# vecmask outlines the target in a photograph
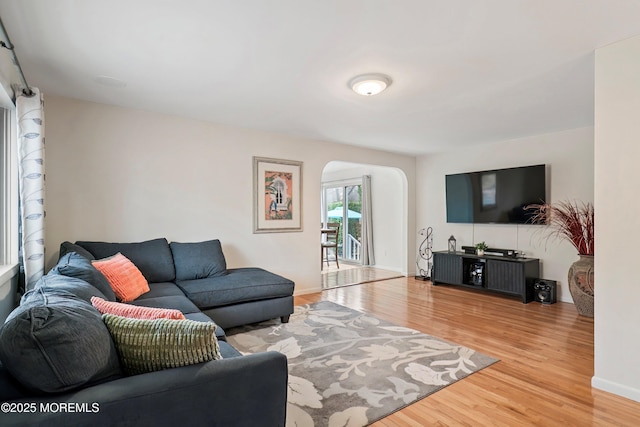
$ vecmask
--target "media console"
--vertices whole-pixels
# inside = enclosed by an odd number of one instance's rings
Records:
[[[432,279],[433,285],[442,284],[454,285],[497,292],[520,297],[523,303],[533,302],[533,291],[532,286],[527,286],[527,283],[532,283],[539,278],[539,259],[533,258],[516,258],[486,255],[481,256],[459,252],[452,253],[445,251],[434,252]]]

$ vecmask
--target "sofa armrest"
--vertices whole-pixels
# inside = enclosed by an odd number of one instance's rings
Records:
[[[43,397],[20,399],[21,402],[34,402],[37,408],[36,413],[0,413],[0,425],[26,425],[127,426],[183,425],[232,426],[285,426],[288,372],[286,356],[276,352],[265,352],[213,361],[200,364],[122,378],[73,392]],[[72,404],[72,409],[61,410],[61,404]]]

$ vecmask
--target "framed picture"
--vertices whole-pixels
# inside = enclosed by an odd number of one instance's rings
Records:
[[[302,182],[302,162],[296,161],[257,157],[253,157],[254,201],[254,233],[283,232],[293,232],[302,231],[302,214],[301,210]]]

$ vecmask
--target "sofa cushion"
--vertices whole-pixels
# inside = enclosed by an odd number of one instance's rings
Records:
[[[138,306],[122,303],[107,301],[98,297],[91,297],[91,303],[101,314],[111,314],[125,317],[141,319],[152,319],[165,318],[167,319],[182,320],[186,318],[179,310],[173,309],[148,307]]]
[[[64,276],[77,278],[87,282],[99,290],[108,301],[115,301],[116,297],[106,277],[92,265],[90,260],[74,251],[67,253],[60,258],[57,264],[48,274],[58,274]]]
[[[90,304],[61,289],[49,289],[41,287],[26,293],[22,304],[11,313],[0,329],[0,359],[4,367],[23,385],[35,391],[51,393],[65,391],[117,378],[122,376],[117,353],[110,335],[99,314]]]
[[[134,319],[104,313],[103,319],[115,342],[125,372],[132,375],[195,364],[221,358],[219,345],[215,335],[216,326],[214,323],[185,320],[156,319],[152,320]]]
[[[132,301],[141,295],[149,291],[150,289],[147,281],[138,268],[126,257],[119,252],[111,257],[99,260],[92,261],[93,266],[103,274],[107,279],[117,298],[124,302]]]
[[[206,322],[213,322],[213,320],[209,317],[200,311],[197,312],[185,314],[186,319],[197,321]],[[217,326],[216,331],[216,336],[219,341],[226,341],[226,336],[225,332],[222,327],[216,323]]]
[[[293,295],[294,282],[283,277],[259,268],[240,268],[238,269],[229,269],[227,275],[197,280],[177,281],[177,285],[181,288],[187,297],[202,309],[249,301],[274,298]]]
[[[175,278],[175,272],[172,255],[168,242],[163,238],[141,242],[131,243],[119,243],[97,242],[79,241],[75,243],[81,246],[88,250],[96,259],[106,258],[114,255],[119,252],[132,261],[138,267],[149,283],[162,282],[172,282]]]
[[[206,322],[213,322],[213,320],[201,311],[185,314],[185,317],[190,320]],[[218,330],[222,329],[218,324]]]
[[[59,255],[59,259],[63,257],[66,254],[70,252],[75,252],[85,258],[89,260],[96,259],[89,251],[82,247],[76,244],[72,243],[68,241],[64,241],[60,246]]]
[[[170,247],[173,255],[173,259],[175,268],[176,280],[191,280],[219,276],[227,274],[226,261],[221,246],[220,241],[216,239],[208,241],[193,243],[170,242]]]
[[[34,287],[35,290],[41,288],[47,292],[52,292],[58,295],[65,295],[68,293],[88,303],[90,303],[91,298],[96,296],[98,297],[105,298],[104,294],[87,282],[81,279],[65,276],[50,272],[50,273],[40,278]],[[29,298],[26,293],[23,297],[25,301]]]
[[[184,297],[184,293],[182,291],[175,283],[169,282],[163,282],[159,283],[149,283],[150,291],[140,296],[138,299],[143,299],[160,297],[167,296],[180,296]]]
[[[150,298],[139,298],[129,303],[138,306],[146,307],[165,308],[176,309],[185,314],[196,313],[200,311],[193,302],[189,300],[186,296],[183,295],[179,296],[169,296]]]
[[[226,342],[222,341],[223,342],[219,342],[220,351],[222,358],[229,358],[241,356],[243,355],[236,349],[232,346]]]

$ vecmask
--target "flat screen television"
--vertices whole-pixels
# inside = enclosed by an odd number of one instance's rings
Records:
[[[446,214],[448,223],[484,223],[507,224],[531,224],[532,211],[524,209],[526,205],[544,203],[546,199],[546,177],[545,164],[538,165],[446,175]]]

